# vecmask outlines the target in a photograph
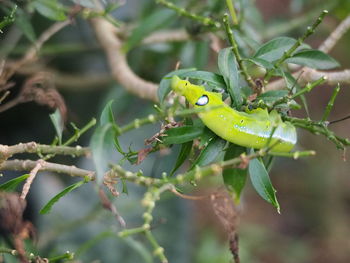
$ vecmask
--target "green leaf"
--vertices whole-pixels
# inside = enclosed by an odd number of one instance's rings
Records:
[[[110,100],[105,106],[103,110],[102,111],[100,118],[100,126],[102,126],[108,124],[108,123],[112,125],[116,132],[118,133],[119,129],[119,127],[115,121],[114,117],[113,108],[112,110],[112,105],[114,101],[115,100]]]
[[[200,137],[200,141],[199,148],[204,147],[202,146],[207,146],[210,141],[215,137],[216,137],[216,134],[209,129],[210,128],[205,127],[203,132]]]
[[[224,80],[222,76],[218,74],[212,72],[202,71],[190,71],[181,75],[181,77],[185,78],[189,78],[197,80],[201,80],[206,82],[216,87],[223,88],[221,89],[226,89],[226,85]]]
[[[30,176],[29,174],[25,174],[25,175],[20,176],[16,178],[10,180],[0,185],[0,191],[6,191],[10,192],[15,191],[18,185],[25,180]]]
[[[180,144],[188,142],[193,140],[197,138],[203,133],[204,127],[200,126],[192,126],[187,125],[179,127],[178,127],[167,130],[164,137],[162,137],[163,143],[167,145],[174,144]]]
[[[151,12],[150,16],[147,17],[138,22],[138,26],[134,29],[129,38],[125,46],[124,45],[124,50],[129,50],[141,42],[142,39],[154,31],[159,29],[165,27],[170,24],[175,16],[176,15],[174,11],[167,9],[160,9],[162,10],[157,10],[153,12]]]
[[[251,57],[253,58],[245,59],[248,61],[256,65],[267,69],[271,69],[273,68],[273,64],[266,60],[261,58],[255,57]]]
[[[288,95],[289,91],[287,90],[271,90],[273,91],[268,91],[259,95],[256,99],[258,101],[262,100],[265,103],[269,105],[271,104],[271,105],[276,101]]]
[[[324,70],[329,69],[335,68],[339,66],[339,63],[334,59],[320,50],[305,50],[296,53],[290,58],[287,59],[286,62],[306,66],[311,68]]]
[[[229,93],[232,99],[233,104],[236,108],[240,108],[242,104],[242,98],[240,89],[239,84],[239,80],[238,71],[234,55],[231,48],[226,48],[221,50],[220,50],[218,58],[218,66],[226,84],[228,93]]]
[[[231,168],[226,168],[223,172],[223,176],[224,182],[229,191],[233,191],[235,194],[235,202],[239,202],[242,190],[244,187],[246,182],[247,174],[247,169]],[[246,148],[232,144],[231,143],[225,154],[224,159],[224,160],[228,160],[233,159],[239,156],[243,153],[245,152]]]
[[[0,20],[0,33],[4,33],[2,31],[3,28],[12,23],[15,21],[15,14],[17,10],[17,5],[14,5],[11,11],[9,11],[8,15],[2,18],[4,19]],[[5,11],[7,10],[4,7]]]
[[[182,144],[181,147],[180,151],[178,156],[174,167],[170,173],[170,175],[173,175],[177,169],[181,166],[188,157],[190,154],[192,149],[193,141],[189,141],[187,142]]]
[[[201,152],[198,157],[193,163],[190,169],[191,170],[196,166],[204,166],[209,164],[213,162],[218,159],[218,158],[223,152],[223,150],[226,144],[226,141],[217,136],[217,137],[212,139],[209,143]]]
[[[65,14],[65,8],[56,0],[36,0],[32,2],[31,1],[31,5],[43,16],[51,20],[60,21],[66,20],[68,18]]]
[[[254,159],[249,161],[249,173],[251,181],[255,189],[260,196],[265,200],[270,203],[275,207],[277,208],[278,213],[280,213],[280,207],[276,197],[276,191],[272,185],[268,174],[262,162],[258,159]]]
[[[191,69],[182,69],[170,72],[164,77],[162,79],[159,85],[159,87],[157,91],[158,98],[161,105],[163,104],[165,98],[171,90],[171,86],[170,85],[171,81],[171,77],[175,75],[182,77],[182,74],[188,72],[196,70],[193,68],[189,68]]]
[[[62,142],[62,134],[64,126],[63,120],[59,110],[57,108],[56,111],[52,114],[50,114],[50,118],[54,126],[57,136],[59,140],[59,144],[63,143]]]
[[[28,39],[30,41],[34,43],[36,41],[36,37],[34,29],[30,20],[30,18],[26,12],[20,8],[18,8],[18,10],[16,18],[15,23],[17,26],[23,33]]]
[[[115,145],[114,144],[114,139],[116,135],[115,130],[112,124],[108,123],[101,126],[97,127],[92,137],[90,142],[90,146],[92,151],[92,155],[96,170],[97,174],[97,183],[101,183],[103,181],[103,177],[105,172],[108,168],[108,158],[110,155],[111,146]]]
[[[86,181],[84,180],[82,180],[69,186],[59,193],[52,198],[39,212],[40,214],[44,214],[49,213],[52,207],[55,203],[59,201],[60,197],[61,198],[75,189],[79,187],[85,183]]]
[[[254,55],[253,57],[263,59],[269,62],[272,62],[278,59],[283,56],[284,52],[288,50],[295,44],[297,40],[292,38],[286,37],[279,37],[271,40],[261,46]],[[310,47],[306,44],[302,44],[297,50],[308,48]]]

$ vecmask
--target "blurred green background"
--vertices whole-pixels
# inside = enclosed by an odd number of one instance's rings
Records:
[[[343,263],[350,262],[350,164],[343,161],[343,155],[349,157],[324,138],[299,130],[298,150],[311,149],[317,151],[317,156],[297,160],[278,158],[270,173],[281,207],[281,214],[257,195],[249,183],[245,189],[239,209],[240,215],[239,233],[241,262],[292,263],[321,263],[326,262]],[[65,176],[42,173],[35,181],[30,192],[26,218],[32,222],[37,230],[38,239],[35,246],[40,255],[47,256],[63,253],[68,250],[76,253],[76,262],[156,262],[139,244],[148,245],[142,236],[135,236],[131,239],[120,239],[115,233],[120,228],[115,219],[99,205],[98,196],[92,184],[88,184],[66,196],[55,205],[51,213],[47,215],[39,215],[38,211],[49,199],[73,181]],[[90,74],[100,74],[106,77],[95,86],[76,88],[63,81],[57,88],[63,96],[68,107],[68,120],[81,127],[93,117],[97,117],[108,100],[115,98],[114,111],[118,124],[125,124],[137,117],[142,117],[153,111],[153,104],[129,94],[117,83],[111,79],[105,55],[96,40],[90,25],[85,19],[77,18],[74,23],[57,34],[47,42],[41,52],[41,60],[48,68],[81,78]],[[159,241],[164,247],[170,262],[179,263],[219,263],[232,261],[224,231],[213,211],[209,202],[184,200],[166,193],[156,209],[154,232]],[[316,49],[350,11],[350,1],[282,0],[239,0],[246,8],[247,29],[253,41],[264,42],[276,36],[299,37],[323,7],[330,7],[330,13],[317,31],[306,42]],[[143,78],[157,82],[167,73],[173,70],[177,61],[181,61],[181,67],[195,67],[201,70],[217,71],[216,54],[209,49],[210,42],[199,37],[184,43],[167,43],[136,47],[128,55],[128,60],[133,70]],[[33,103],[26,103],[0,114],[0,143],[10,145],[22,142],[33,141],[50,144],[55,134],[49,117],[50,110]],[[126,221],[129,228],[141,225],[143,209],[140,204],[144,188],[129,184],[129,193],[112,200]],[[113,16],[119,20],[136,24],[152,13],[166,9],[149,0],[127,0],[124,6],[114,12]],[[171,169],[179,149],[174,147],[168,155],[152,154],[139,166],[125,165],[127,169],[135,171],[142,168],[145,174],[152,176]],[[312,119],[320,119],[334,87],[322,86],[307,94]],[[120,141],[124,149],[130,146],[136,150],[144,148],[144,141],[159,130],[159,125],[149,125],[122,136]],[[224,1],[206,0],[174,1],[180,5],[188,5],[195,11],[219,15],[226,11]],[[350,85],[343,84],[330,118],[337,119],[349,114]],[[340,62],[343,68],[350,68],[350,32],[348,32],[331,52],[332,56]],[[173,16],[167,27],[185,28],[190,32],[195,32],[198,26],[190,20]],[[36,13],[30,18],[37,36],[43,31],[51,21]],[[8,57],[16,59],[31,43],[22,36]],[[345,138],[350,135],[350,120],[332,125],[332,130]],[[5,50],[11,45],[10,35],[15,29],[11,28],[0,35],[0,49]],[[197,193],[213,190],[214,184],[212,179],[199,185]],[[79,167],[94,169],[90,159],[81,159],[75,164]],[[91,131],[80,139],[80,145],[88,145]],[[16,75],[14,79],[17,90],[25,77]],[[114,151],[111,155],[111,161],[118,161],[122,157]],[[56,161],[70,164],[73,160],[60,157]],[[305,116],[304,109],[292,112],[296,116]],[[68,125],[65,131],[67,137],[74,132]],[[5,262],[17,262],[13,257],[6,256]],[[19,174],[14,172],[5,174],[6,179]],[[297,20],[297,26],[290,25]]]

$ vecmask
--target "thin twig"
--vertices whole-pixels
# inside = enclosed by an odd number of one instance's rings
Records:
[[[208,196],[192,196],[184,194],[181,193],[177,191],[175,187],[172,189],[170,189],[171,192],[180,197],[184,199],[193,200],[195,201],[207,199],[210,197]]]
[[[231,28],[230,27],[228,21],[228,14],[225,14],[223,18],[224,27],[230,43],[232,47],[232,50],[235,56],[237,62],[245,79],[253,89],[255,93],[260,94],[262,90],[258,88],[256,84],[253,80],[251,76],[249,75],[239,52],[237,43]]]
[[[332,124],[340,122],[345,120],[350,119],[350,115],[348,115],[344,117],[333,121],[330,121],[329,124]]]
[[[190,12],[184,8],[181,8],[172,3],[167,1],[168,0],[156,0],[157,3],[163,5],[168,8],[173,10],[178,14],[182,16],[184,16],[194,20],[206,26],[212,26],[216,28],[218,28],[221,26],[219,22],[216,21],[209,17],[206,17],[195,14]]]
[[[299,38],[291,48],[285,52],[284,52],[283,56],[274,63],[274,69],[267,70],[264,80],[265,83],[269,83],[268,82],[272,76],[275,68],[276,69],[278,69],[285,60],[291,57],[294,52],[300,46],[301,46],[305,39],[315,32],[315,30],[318,26],[321,23],[328,12],[327,10],[323,10],[323,11],[317,19],[313,24],[312,26],[309,26],[303,36]]]
[[[330,99],[327,105],[323,116],[321,120],[322,122],[323,120],[323,122],[327,120],[332,109],[334,104],[334,102],[340,90],[340,87],[339,82],[337,86],[335,89],[334,89]]]
[[[31,185],[35,178],[38,172],[45,164],[46,163],[42,160],[38,160],[36,163],[35,167],[31,170],[28,178],[27,179],[25,184],[24,184],[20,198],[24,201],[30,189]]]

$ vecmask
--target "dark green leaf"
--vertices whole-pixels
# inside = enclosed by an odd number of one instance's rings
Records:
[[[149,16],[142,20],[138,22],[138,27],[135,28],[128,39],[128,40],[124,48],[127,50],[131,49],[131,48],[140,43],[143,38],[151,33],[156,30],[166,26],[173,21],[173,19],[176,15],[174,11],[167,9],[160,9],[162,10],[158,10],[151,12],[150,16]]]
[[[235,198],[236,202],[239,202],[242,190],[244,187],[246,182],[247,174],[247,169],[231,168],[226,168],[223,172],[223,176],[224,182],[227,188],[235,193]],[[224,159],[224,160],[228,160],[233,159],[239,156],[243,153],[244,153],[246,149],[244,147],[238,146],[234,144],[230,144],[230,145],[225,154]]]
[[[69,186],[52,198],[39,212],[40,214],[44,214],[49,213],[52,207],[55,203],[59,201],[60,197],[61,198],[70,192],[79,187],[85,183],[85,180],[82,180]]]
[[[26,12],[20,8],[18,8],[18,10],[16,18],[15,23],[18,27],[29,40],[34,43],[36,41],[36,37],[34,29],[30,20],[30,18]]]
[[[275,207],[276,207],[279,214],[280,210],[280,207],[276,197],[276,191],[272,185],[268,174],[262,162],[258,159],[254,159],[249,161],[249,172],[251,181],[255,189],[260,196],[265,200],[270,203]]]
[[[189,141],[187,142],[182,144],[181,147],[180,151],[178,156],[174,167],[170,173],[170,175],[174,174],[174,173],[184,162],[188,157],[191,152],[192,147],[193,143],[193,141]]]
[[[162,105],[164,100],[167,95],[171,90],[171,86],[170,85],[171,81],[171,77],[175,75],[182,77],[182,74],[196,70],[193,68],[189,68],[191,69],[182,69],[170,72],[164,77],[162,79],[159,85],[159,87],[157,91],[157,93],[159,100],[160,104]]]
[[[48,18],[49,19],[57,21],[62,21],[67,19],[67,17],[65,14],[65,8],[56,0],[36,0],[32,2],[31,1],[31,5],[43,16]]]
[[[248,61],[255,64],[256,65],[262,67],[266,69],[270,69],[273,68],[273,64],[266,60],[258,57],[253,57],[246,60]]]
[[[111,148],[114,144],[114,140],[116,135],[115,130],[112,124],[108,123],[104,125],[97,127],[91,139],[90,144],[90,148],[91,146],[93,160],[96,168],[97,176],[97,182],[100,183],[103,181],[104,172],[108,169],[108,159]]]
[[[288,90],[271,90],[273,91],[268,91],[259,95],[256,99],[257,101],[261,100],[265,102],[267,104],[272,104],[276,101],[288,95]]]
[[[62,134],[64,126],[62,118],[59,110],[57,108],[56,111],[52,114],[50,114],[50,118],[54,126],[57,136],[59,140],[59,144],[63,143],[62,142]]]
[[[1,21],[0,19],[0,33],[4,33],[2,31],[2,29],[8,25],[13,23],[15,20],[15,14],[17,10],[17,5],[14,5],[11,11],[9,11],[7,16],[3,17]],[[7,8],[4,8],[6,13],[7,9]]]
[[[216,87],[223,88],[221,89],[226,89],[226,85],[224,80],[222,76],[218,74],[212,72],[202,71],[190,71],[181,75],[181,77],[185,78],[189,77],[188,78],[205,81],[206,82]]]
[[[30,176],[29,174],[25,174],[25,175],[20,176],[16,178],[10,180],[0,185],[0,191],[9,191],[7,192],[15,191],[18,185],[25,180]]]
[[[217,137],[212,139],[209,143],[201,152],[198,157],[193,163],[190,169],[190,170],[194,168],[196,166],[204,166],[209,164],[215,161],[223,152],[223,150],[227,142],[219,137]]]
[[[226,84],[228,93],[230,94],[233,104],[236,108],[240,108],[242,104],[242,100],[241,91],[239,85],[239,80],[238,71],[234,55],[231,48],[227,48],[220,50],[218,58],[218,66]]]
[[[110,124],[112,125],[116,132],[117,134],[119,130],[119,128],[115,121],[113,112],[112,105],[114,101],[115,100],[110,100],[105,106],[103,110],[102,111],[100,118],[100,126],[102,126],[109,123]]]
[[[199,137],[203,132],[204,127],[194,126],[180,126],[182,127],[178,127],[170,129],[166,132],[164,137],[162,137],[163,143],[167,145],[174,144],[180,144],[191,141]]]
[[[327,69],[331,69],[339,66],[339,63],[334,59],[320,50],[305,50],[296,53],[290,58],[286,60],[286,62],[306,66],[312,68],[324,70]]]
[[[277,37],[279,38],[275,38],[264,44],[259,48],[253,57],[263,59],[269,62],[272,62],[278,59],[283,56],[284,52],[288,50],[295,44],[297,40],[287,37]],[[309,46],[305,44],[302,44],[298,49],[298,50],[302,49],[309,48]]]
[[[209,129],[210,128],[205,127],[203,132],[200,137],[200,142],[199,146],[200,148],[204,146],[208,146],[207,145],[214,137],[216,137],[216,134]]]

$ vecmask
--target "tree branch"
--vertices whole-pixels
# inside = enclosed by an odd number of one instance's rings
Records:
[[[73,177],[86,177],[90,180],[95,180],[95,172],[78,168],[73,165],[71,166],[60,164],[43,161],[39,171],[46,171],[67,174]],[[39,161],[25,160],[9,160],[0,164],[0,171],[30,171],[34,169]]]
[[[113,77],[128,91],[142,98],[154,101],[158,101],[157,95],[157,91],[158,85],[154,83],[145,80],[136,75],[131,69],[128,64],[127,60],[126,55],[122,50],[122,44],[121,40],[117,36],[115,27],[104,19],[102,18],[95,18],[91,20],[91,22],[94,28],[96,36],[101,45],[105,51],[112,73]]]
[[[15,154],[22,153],[35,153],[50,154],[71,155],[78,156],[85,155],[89,155],[91,151],[87,148],[84,148],[80,146],[73,147],[65,146],[55,146],[38,144],[35,142],[30,142],[26,143],[20,143],[12,146],[0,145],[0,163],[6,160],[11,157]]]

